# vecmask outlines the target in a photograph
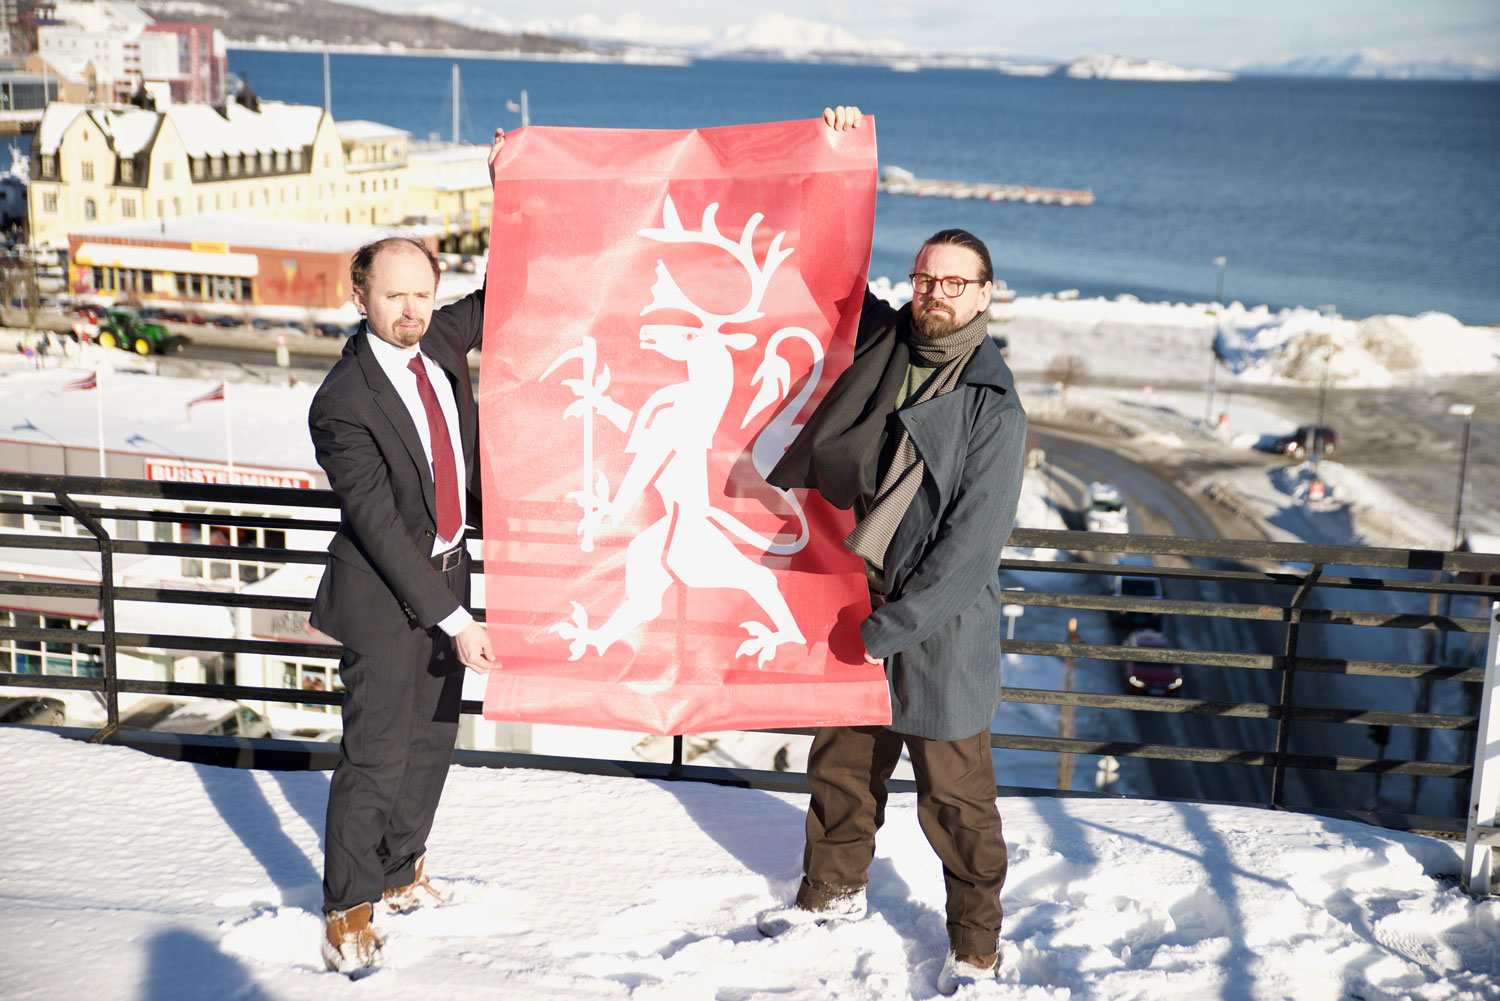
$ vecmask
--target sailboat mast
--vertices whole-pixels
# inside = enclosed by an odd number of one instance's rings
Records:
[[[326,111],[331,113],[331,92],[330,59],[329,52],[325,51],[323,55],[324,106]]]
[[[456,145],[459,141],[460,119],[460,66],[455,62],[452,66],[452,142]]]

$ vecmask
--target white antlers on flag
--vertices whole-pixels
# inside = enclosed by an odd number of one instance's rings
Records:
[[[63,391],[86,390],[93,390],[98,388],[98,373],[97,370],[87,376],[79,378],[64,385]]]
[[[755,231],[765,216],[757,212],[748,219],[738,243],[720,235],[715,218],[719,203],[710,203],[703,212],[701,231],[685,230],[669,195],[663,207],[663,228],[639,230],[640,234],[659,242],[705,244],[725,250],[746,270],[751,283],[750,296],[745,306],[731,314],[714,314],[700,308],[682,292],[662,261],[657,261],[657,283],[652,287],[653,302],[642,311],[642,315],[662,309],[678,309],[698,318],[705,333],[716,333],[725,324],[746,322],[764,317],[760,308],[772,275],[793,250],[781,248],[784,231],[774,237],[767,251],[764,266],[756,262],[752,244]]]

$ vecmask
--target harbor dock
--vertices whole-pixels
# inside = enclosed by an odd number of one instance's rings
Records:
[[[1001,201],[1068,206],[1088,206],[1094,204],[1094,195],[1090,189],[1071,189],[919,178],[901,168],[887,166],[877,184],[877,191],[892,194],[984,200],[995,202]]]

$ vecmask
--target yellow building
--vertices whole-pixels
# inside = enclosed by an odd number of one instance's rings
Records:
[[[29,222],[34,245],[65,248],[70,232],[112,224],[216,214],[340,224],[399,226],[407,219],[408,132],[365,121],[337,123],[321,108],[261,101],[246,94],[222,107],[199,104],[168,105],[161,111],[54,103],[46,110],[32,147]]]
[[[440,249],[457,253],[475,253],[486,247],[493,200],[493,189],[489,180],[487,161],[489,146],[421,142],[410,145],[406,205],[407,223],[441,227],[439,238]]]

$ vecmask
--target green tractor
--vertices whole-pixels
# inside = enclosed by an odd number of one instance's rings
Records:
[[[145,320],[141,316],[138,309],[131,307],[115,307],[109,309],[99,325],[98,342],[102,347],[119,347],[145,356],[154,352],[163,354],[179,352],[188,343],[185,337],[170,334],[163,325]]]

